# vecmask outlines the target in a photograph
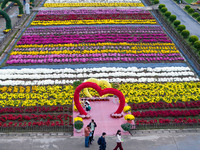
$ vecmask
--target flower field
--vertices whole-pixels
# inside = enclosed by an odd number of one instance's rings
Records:
[[[34,19],[19,39],[6,60],[5,65],[0,71],[0,127],[9,129],[15,127],[70,127],[73,123],[72,112],[74,90],[73,83],[76,81],[85,81],[90,78],[104,79],[110,82],[113,87],[118,89],[124,94],[127,104],[131,107],[132,113],[135,117],[136,125],[176,123],[184,123],[189,124],[196,123],[200,123],[200,83],[199,78],[193,70],[188,65],[182,54],[179,52],[179,48],[175,45],[168,35],[156,21],[153,15],[148,11],[141,9],[144,5],[138,0],[126,0],[116,2],[112,0],[103,1],[98,3],[92,0],[88,1],[70,0],[72,1],[58,0],[47,0],[44,7],[102,7],[102,9],[98,8],[78,9],[73,8],[62,10],[45,10],[39,11]],[[90,94],[94,96],[99,96],[98,93],[90,89]],[[115,6],[128,7],[123,9],[119,8],[107,8]],[[82,91],[81,97],[86,97]]]

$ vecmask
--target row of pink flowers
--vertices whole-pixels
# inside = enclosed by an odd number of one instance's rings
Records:
[[[36,35],[30,36],[22,36],[22,37],[18,42],[17,44],[19,45],[30,44],[55,44],[74,43],[97,43],[102,42],[100,43],[108,42],[112,42],[116,43],[123,42],[130,42],[135,43],[140,42],[147,43],[152,42],[150,43],[160,42],[167,43],[171,43],[171,41],[167,35],[165,34],[142,34],[134,35],[134,36],[130,34],[90,34],[86,34],[84,35],[65,35],[57,36],[53,35],[43,36]]]

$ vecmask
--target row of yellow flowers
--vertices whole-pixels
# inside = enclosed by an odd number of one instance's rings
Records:
[[[174,43],[126,43],[128,42],[114,43],[107,42],[105,43],[88,43],[72,44],[73,43],[67,44],[50,44],[42,45],[44,44],[37,45],[39,44],[22,45],[16,45],[15,48],[35,48],[52,47],[74,47],[91,46],[139,46],[145,48],[143,47],[155,46],[153,47],[162,46],[170,46],[174,48],[175,47]]]
[[[46,3],[45,2],[44,7],[142,7],[145,6],[141,3]]]
[[[169,103],[180,101],[186,102],[187,101],[193,100],[195,101],[200,100],[200,82],[189,82],[177,83],[173,83],[169,82],[171,83],[128,83],[120,84],[119,88],[118,89],[124,94],[126,101],[126,103],[141,103],[150,102],[150,103],[162,101]],[[98,96],[98,93],[95,91],[90,89],[90,94],[93,95]]]
[[[155,102],[163,101],[169,103],[180,101],[184,102],[193,100],[194,101],[200,100],[200,82],[184,82],[182,83],[128,83],[120,84],[118,89],[123,93],[126,99],[126,102],[134,103]],[[62,105],[69,104],[71,105],[73,100],[74,89],[70,84],[65,86],[25,86],[27,87],[20,86],[0,87],[0,106],[20,106],[51,105],[49,106],[60,104]],[[93,89],[89,89],[90,94],[94,96],[98,96],[98,93]],[[84,93],[82,92],[80,97],[85,97]]]
[[[14,51],[10,54],[13,55],[39,55],[56,54],[86,54],[103,53],[128,53],[137,54],[146,53],[144,54],[153,53],[179,53],[179,51],[177,50],[109,50],[103,49],[105,50],[85,50],[81,51],[73,50],[68,50],[52,51],[32,51],[26,52],[18,51]]]
[[[49,106],[61,104],[62,105],[66,105],[66,104],[70,105],[72,104],[74,91],[73,87],[71,85],[68,85],[64,86],[27,86],[25,87],[21,86],[17,86],[11,87],[13,86],[5,87],[7,86],[1,87],[0,88],[0,106],[26,106],[31,106],[42,105],[40,106],[49,105]]]
[[[73,25],[78,24],[82,25],[82,24],[86,25],[85,24],[89,25],[94,24],[156,24],[156,20],[154,19],[138,20],[115,20],[109,19],[106,19],[102,20],[73,20],[57,21],[34,21],[30,24],[33,26],[41,26],[58,25]]]

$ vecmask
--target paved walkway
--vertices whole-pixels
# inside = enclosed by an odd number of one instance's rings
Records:
[[[168,9],[171,13],[176,15],[177,16],[177,20],[180,20],[182,24],[183,24],[187,27],[185,28],[190,31],[191,35],[195,35],[199,37],[200,39],[200,24],[198,23],[190,16],[183,10],[172,0],[160,0],[160,4],[165,4]]]
[[[122,136],[124,140],[123,146],[124,150],[199,150],[200,144],[200,133],[194,132],[190,133],[167,133],[151,134],[153,133],[147,134],[137,134],[133,136]],[[59,135],[55,135],[51,136],[47,135],[31,136],[15,136],[9,135],[11,136],[1,136],[0,140],[1,150],[85,150],[84,143],[84,137],[75,137]],[[115,142],[117,137],[113,136],[107,137],[106,136],[107,148],[106,150],[113,150],[116,144]],[[92,145],[88,148],[86,149],[93,150],[98,150],[98,146],[96,142],[98,138],[99,137],[95,137],[95,140]]]

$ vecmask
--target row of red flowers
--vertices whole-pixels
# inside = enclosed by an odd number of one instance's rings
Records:
[[[12,114],[8,114],[10,115],[1,115],[0,117],[0,121],[3,122],[10,121],[8,120],[17,121],[31,120],[40,121],[41,119],[44,120],[58,120],[62,121],[63,119],[65,120],[69,120],[71,123],[72,119],[72,116],[67,114],[61,114],[57,115],[49,114],[42,114],[38,115],[34,114],[27,115],[17,114],[18,115]]]
[[[93,20],[110,19],[124,19],[122,20],[129,19],[135,19],[133,20],[137,19],[141,20],[144,19],[154,19],[154,17],[149,13],[138,13],[136,14],[78,14],[62,15],[37,15],[35,19],[35,20],[46,21],[55,20],[53,21],[63,20],[61,21],[70,20]]]
[[[72,122],[55,121],[54,121],[40,121],[36,122],[23,122],[17,123],[13,122],[5,123],[0,123],[0,127],[27,127],[42,126],[50,126],[54,127],[61,126],[65,126],[72,125]]]
[[[200,109],[196,109],[198,110],[166,110],[150,111],[146,111],[142,112],[140,111],[136,111],[132,113],[136,118],[139,117],[145,118],[146,117],[178,117],[185,116],[183,117],[190,116],[198,116],[200,113]]]
[[[197,102],[188,102],[182,103],[184,102],[170,103],[163,102],[151,103],[136,104],[132,103],[134,104],[129,104],[132,108],[134,110],[152,109],[161,109],[176,108],[200,108],[200,101],[195,101]]]
[[[40,113],[44,112],[42,113],[53,112],[72,112],[72,107],[70,106],[71,107],[67,106],[43,106],[39,107],[35,106],[33,107],[12,107],[4,108],[0,108],[0,114],[7,113],[33,113],[37,112]]]
[[[156,120],[158,119],[147,120],[143,119],[135,121],[136,123],[136,125],[151,124],[161,124],[174,123],[178,124],[179,123],[191,124],[196,123],[200,123],[200,119],[195,119],[187,118],[189,119],[185,118],[171,119],[167,119],[159,118],[161,119]]]

